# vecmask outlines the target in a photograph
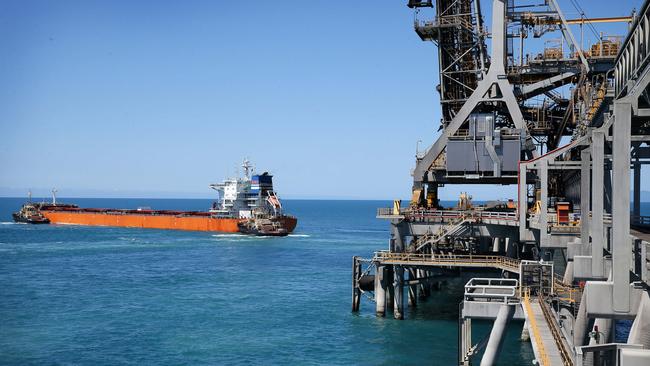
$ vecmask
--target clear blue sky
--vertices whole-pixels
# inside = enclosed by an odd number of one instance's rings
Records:
[[[276,186],[282,196],[298,198],[395,198],[409,195],[416,142],[433,143],[438,127],[439,109],[435,86],[438,82],[435,47],[420,41],[412,29],[413,15],[403,1],[29,1],[4,1],[0,7],[0,194],[17,195],[30,188],[58,187],[62,196],[87,195],[209,197],[208,184],[233,174],[243,157],[249,157],[258,168],[276,173]],[[627,15],[641,0],[620,0],[612,10],[611,1],[579,1],[591,16]],[[477,198],[492,197],[495,187],[475,187],[471,190]],[[443,198],[454,198],[459,189],[443,191]],[[562,0],[567,13],[576,15],[568,0]],[[498,189],[505,198],[515,189]]]

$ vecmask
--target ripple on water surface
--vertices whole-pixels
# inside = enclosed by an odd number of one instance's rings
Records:
[[[388,202],[348,201],[285,201],[286,209],[299,218],[298,230],[287,237],[253,237],[241,235],[99,227],[63,226],[0,225],[0,320],[0,358],[3,364],[294,364],[432,364],[443,365],[456,363],[457,317],[459,296],[464,278],[452,278],[442,290],[408,314],[405,321],[374,317],[373,305],[365,298],[359,314],[350,313],[350,267],[353,254],[368,257],[375,251],[386,247],[389,232],[386,222],[375,219],[376,207],[387,206]],[[530,344],[516,341],[522,324],[513,324],[501,359],[511,365],[530,364]],[[146,204],[103,201],[78,203],[87,207],[138,206]],[[180,200],[165,208],[155,201],[146,205],[162,209],[191,209],[197,202]],[[12,207],[0,198],[0,219],[9,223]],[[489,324],[476,322],[475,341],[489,330]]]

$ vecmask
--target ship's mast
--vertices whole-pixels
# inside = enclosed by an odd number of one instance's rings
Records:
[[[250,180],[251,176],[251,174],[254,168],[253,166],[248,159],[244,159],[242,166],[244,170],[245,179]]]

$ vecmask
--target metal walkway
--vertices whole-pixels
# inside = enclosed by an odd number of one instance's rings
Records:
[[[558,346],[550,325],[546,319],[540,303],[537,298],[531,298],[525,295],[523,301],[523,307],[525,316],[527,320],[526,324],[528,328],[535,355],[540,365],[544,366],[551,365],[563,365],[564,363]]]
[[[499,269],[518,274],[520,260],[502,256],[478,255],[431,254],[397,253],[391,253],[387,251],[380,251],[375,253],[373,261],[380,262],[383,264],[398,265],[420,266],[425,267],[456,267],[479,268],[492,268]]]
[[[517,289],[508,295],[518,303],[519,290],[523,292],[521,302],[536,357],[541,365],[573,365],[573,360],[569,348],[561,333],[558,323],[549,307],[542,298],[531,297],[526,289]],[[411,267],[454,267],[477,268],[492,268],[520,274],[522,261],[512,258],[501,256],[479,255],[429,254],[395,253],[381,251],[376,253],[372,261],[384,265],[399,265]],[[575,302],[579,300],[581,294],[579,289],[569,285],[564,284],[560,276],[553,276],[554,292],[561,301]],[[471,296],[486,296],[482,293],[470,293]]]

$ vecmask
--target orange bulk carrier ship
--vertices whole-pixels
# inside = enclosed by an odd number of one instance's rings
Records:
[[[215,202],[210,210],[205,212],[137,209],[80,208],[76,205],[66,204],[57,204],[55,194],[51,203],[26,203],[19,212],[14,214],[14,219],[23,217],[36,211],[46,218],[51,224],[65,224],[181,230],[202,231],[210,231],[232,233],[242,232],[246,234],[280,236],[289,235],[295,228],[298,220],[293,216],[283,214],[281,203],[273,189],[272,176],[267,173],[251,176],[252,167],[246,159],[243,165],[244,177],[226,179],[222,183],[209,185],[218,191],[220,202]]]

